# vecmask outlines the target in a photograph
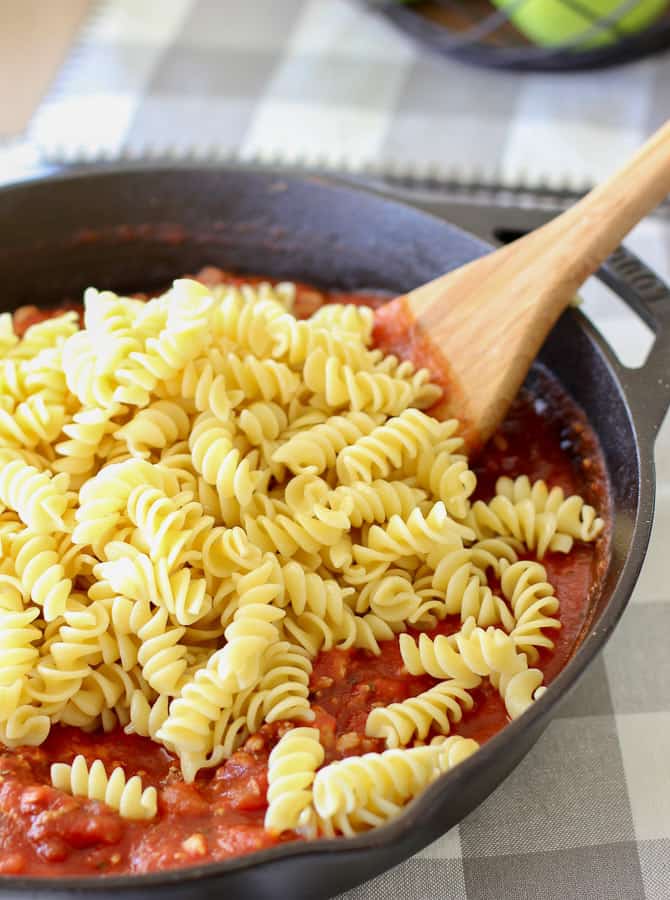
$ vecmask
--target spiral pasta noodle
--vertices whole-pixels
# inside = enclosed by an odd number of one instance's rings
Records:
[[[130,819],[153,819],[157,811],[157,793],[154,787],[143,788],[141,778],[136,775],[128,779],[122,768],[116,767],[109,777],[101,760],[97,759],[88,767],[84,756],[76,755],[72,764],[56,763],[51,766],[51,778],[53,786],[77,796],[82,796],[102,802],[119,812],[122,817]]]
[[[122,414],[123,407],[113,406],[106,409],[97,407],[81,409],[72,415],[72,421],[63,425],[62,432],[68,439],[57,442],[54,447],[57,456],[52,465],[54,472],[68,472],[72,486],[80,487],[94,471],[98,452],[104,437],[114,431],[117,427],[112,418]]]
[[[165,402],[171,402],[171,398],[178,397],[184,401],[191,401],[198,412],[210,412],[223,422],[229,421],[232,411],[243,399],[243,393],[238,390],[229,390],[224,376],[215,365],[218,359],[220,368],[221,363],[218,356],[208,353],[207,355],[190,361],[181,373],[158,388],[157,392]]]
[[[588,541],[595,539],[603,529],[603,520],[596,517],[595,510],[576,495],[565,499],[562,489],[555,486],[550,492],[545,483],[540,480],[532,485],[525,475],[513,481],[507,477],[499,479],[496,486],[496,496],[486,505],[481,500],[473,505],[470,520],[481,537],[496,535],[511,536],[521,541],[541,559],[548,550],[566,553],[570,551],[575,538]]]
[[[279,404],[272,402],[261,402],[257,401],[242,409],[238,417],[238,426],[253,446],[263,446],[267,443],[276,441],[279,436],[288,426],[288,417],[286,412]]]
[[[52,476],[47,471],[41,471],[10,452],[0,450],[0,501],[7,507],[16,511],[23,522],[33,531],[39,534],[48,534],[55,531],[71,531],[70,523],[63,517],[70,504],[71,496],[68,492],[69,478],[65,472]]]
[[[455,640],[440,634],[433,639],[422,633],[417,640],[408,634],[401,634],[399,641],[401,655],[408,672],[413,675],[428,674],[439,680],[456,679],[468,689],[476,688],[481,680],[480,674],[473,672],[461,654]]]
[[[310,319],[315,326],[346,335],[355,335],[367,346],[371,341],[374,318],[373,312],[369,307],[347,304],[329,303],[317,310]]]
[[[195,467],[209,485],[215,486],[220,496],[227,498],[235,497],[242,506],[248,505],[254,492],[262,481],[263,477],[261,472],[255,471],[249,460],[243,457],[238,449],[233,446],[229,432],[215,417],[205,413],[196,421],[190,434],[189,443]]]
[[[468,499],[476,487],[476,478],[473,472],[469,469],[467,460],[463,457],[455,456],[445,450],[437,453],[430,448],[420,453],[416,465],[417,486],[427,489],[444,502],[449,514],[459,519],[464,519],[470,509]]]
[[[238,691],[257,683],[260,674],[261,656],[265,650],[278,640],[279,632],[277,625],[284,617],[284,612],[272,605],[272,601],[281,589],[278,584],[265,582],[270,577],[271,563],[266,563],[254,572],[240,577],[237,583],[237,591],[239,595],[239,606],[225,631],[226,645],[219,651],[218,671],[224,682],[235,686]]]
[[[107,662],[116,661],[110,658],[119,655],[110,650],[109,642],[114,640],[110,633],[110,613],[104,604],[93,604],[90,608],[86,604],[86,595],[72,594],[68,599],[61,619],[57,619],[58,628],[51,638],[45,637],[41,650],[48,650],[56,665],[65,671],[72,671],[83,665],[99,665],[103,660]]]
[[[272,324],[273,339],[272,357],[285,362],[294,369],[300,369],[313,350],[323,350],[329,357],[337,359],[344,364],[359,371],[371,371],[378,360],[379,353],[367,351],[363,342],[350,333],[340,333],[316,327],[313,322],[298,321],[288,313],[274,320]]]
[[[177,695],[187,668],[186,648],[181,642],[185,632],[185,627],[171,625],[167,609],[152,607],[147,599],[140,598],[133,602],[122,596],[115,598],[112,610],[112,619],[116,632],[122,635],[132,635],[138,638],[137,662],[146,681],[158,694],[168,697]]]
[[[405,410],[350,446],[343,449],[337,460],[337,474],[341,483],[346,484],[356,481],[370,482],[377,478],[386,478],[393,469],[401,468],[408,460],[416,458],[421,449],[425,449],[438,440],[443,431],[442,424],[418,410],[409,408]]]
[[[140,337],[133,327],[136,316],[142,312],[142,303],[138,300],[117,296],[111,291],[98,291],[94,288],[88,288],[84,294],[84,325],[88,339],[96,355],[95,369],[97,373],[113,373],[119,365],[123,361],[133,352],[141,352],[143,345]]]
[[[167,695],[160,695],[153,704],[149,702],[142,690],[138,689],[131,696],[127,714],[128,720],[124,727],[125,732],[130,734],[134,733],[157,741],[158,733],[168,716],[169,704],[169,699]]]
[[[542,565],[533,561],[521,560],[506,567],[502,573],[501,582],[502,591],[512,607],[516,622],[511,633],[517,644],[528,656],[531,661],[536,661],[538,654],[538,648],[553,648],[553,642],[543,629],[559,629],[562,623],[554,617],[560,605],[552,587],[546,580],[546,571]]]
[[[33,624],[39,613],[34,607],[20,611],[14,610],[0,609],[0,686],[5,690],[19,680],[25,677],[32,669],[39,656],[39,651],[33,644],[41,638],[42,634],[39,628]]]
[[[8,354],[13,359],[31,360],[40,355],[42,351],[55,348],[63,348],[67,339],[78,332],[78,317],[76,312],[70,311],[34,324],[27,329],[19,342],[14,344]]]
[[[141,458],[147,458],[153,450],[160,450],[188,437],[190,429],[190,419],[181,405],[172,401],[160,400],[151,404],[141,411],[129,422],[116,431],[114,437],[125,442],[132,455]]]
[[[321,745],[317,728],[294,728],[285,734],[274,747],[269,757],[267,798],[268,808],[265,817],[265,828],[277,834],[287,830],[298,830],[313,834],[315,830],[315,816],[312,804],[312,785],[315,773],[324,760],[324,751]]]
[[[207,357],[212,365],[213,372],[221,376],[229,392],[240,391],[247,400],[277,401],[285,405],[295,396],[299,385],[299,377],[285,364],[272,359],[264,358],[260,359],[250,354],[244,355],[233,353],[222,354],[218,351],[211,351]]]
[[[0,407],[0,440],[3,445],[32,449],[42,442],[50,443],[58,436],[65,421],[65,408],[49,401],[42,391],[30,396],[16,406],[10,413]]]
[[[436,545],[440,546],[444,545],[458,547],[462,546],[462,536],[470,536],[470,529],[463,529],[449,517],[443,503],[439,500],[425,517],[419,508],[415,508],[405,520],[396,514],[383,526],[372,525],[367,537],[367,544],[354,547],[354,556],[357,562],[364,566],[369,566],[379,563],[390,564],[395,558],[414,555],[426,555],[432,551]]]
[[[190,625],[209,612],[212,606],[212,598],[207,592],[206,579],[197,576],[197,570],[185,567],[171,574],[166,560],[162,558],[155,563],[145,554],[137,551],[131,546],[119,541],[108,545],[109,560],[96,566],[94,572],[96,578],[109,582],[114,591],[134,601],[147,600],[157,607],[164,607],[180,625]]]
[[[444,600],[443,615],[460,615],[461,622],[473,616],[478,625],[486,626],[502,623],[509,631],[514,625],[514,618],[507,604],[493,593],[486,582],[486,576],[479,567],[475,565],[475,556],[472,548],[448,548],[437,562],[437,554],[430,560],[435,566],[431,579],[431,585]],[[489,561],[482,550],[476,559],[484,564]]]
[[[346,835],[352,835],[381,825],[400,814],[404,805],[443,773],[475,751],[478,746],[474,741],[458,737],[447,739],[451,744],[423,746],[404,750],[390,749],[380,753],[367,753],[331,763],[318,771],[313,786],[314,806],[326,833],[340,832]]]
[[[126,365],[117,369],[115,379],[118,384],[111,396],[114,401],[139,407],[148,405],[152,393],[160,382],[174,378],[193,359],[205,351],[210,344],[212,323],[213,303],[206,290],[191,281],[179,280],[174,283],[172,291],[175,302],[169,305],[167,319],[158,334],[146,337],[143,349],[129,354]]]
[[[51,535],[33,533],[29,528],[15,535],[11,543],[11,553],[17,575],[20,579],[24,591],[41,610],[46,621],[50,622],[63,615],[72,587],[72,582],[66,575],[57,550],[57,542]]]
[[[213,324],[214,332],[217,336],[260,357],[269,354],[273,344],[272,335],[277,329],[277,320],[286,317],[286,309],[272,297],[261,297],[257,293],[249,295],[248,286],[241,289],[229,288],[222,292],[217,305]]]
[[[333,524],[316,517],[290,515],[287,507],[286,512],[269,509],[269,514],[255,516],[247,515],[243,517],[244,528],[252,542],[266,552],[275,552],[285,559],[292,559],[300,549],[309,554],[316,554],[323,547],[328,547],[338,543],[345,531],[340,522]]]
[[[412,385],[401,379],[390,376],[382,372],[357,372],[349,366],[341,363],[337,358],[328,356],[324,349],[316,349],[310,353],[305,362],[303,373],[305,383],[314,393],[322,395],[330,408],[337,409],[348,405],[355,411],[381,412],[387,415],[398,415],[417,399],[418,391],[412,389]]]
[[[273,455],[273,460],[285,464],[290,471],[297,475],[307,472],[318,474],[333,466],[339,452],[364,435],[370,434],[380,420],[366,413],[355,411],[329,417],[326,421],[309,428],[299,430],[288,439]]]
[[[200,764],[190,765],[188,774],[184,772],[185,777],[194,777],[199,768],[204,765],[206,756],[214,746],[214,725],[221,720],[232,706],[233,700],[233,692],[218,673],[218,659],[215,653],[205,666],[197,670],[182,688],[180,696],[170,705],[168,717],[160,724],[156,737],[169,748],[179,747],[182,766],[187,754],[200,760]]]
[[[313,721],[314,713],[309,704],[309,680],[312,670],[310,658],[307,652],[287,641],[281,641],[270,646],[264,658],[264,671],[255,693],[262,716],[262,720],[270,723],[283,720],[300,721]]]
[[[442,734],[449,735],[452,722],[460,722],[464,709],[471,709],[474,702],[465,683],[456,678],[451,678],[440,682],[434,687],[415,697],[383,707],[377,707],[369,713],[366,724],[366,733],[371,737],[383,738],[389,748],[405,746],[414,739],[424,740],[431,729],[436,727]]]
[[[496,496],[503,496],[517,504],[525,500],[530,500],[536,511],[554,514],[556,518],[556,529],[558,533],[566,534],[575,539],[586,541],[594,540],[600,533],[604,526],[603,520],[597,517],[595,509],[584,502],[583,498],[575,495],[566,498],[562,488],[556,486],[550,489],[542,479],[531,483],[527,476],[521,476],[514,480],[503,476],[496,482]],[[538,555],[542,554],[538,547]]]
[[[343,511],[347,516],[350,526],[358,528],[365,524],[383,524],[396,514],[405,520],[417,505],[426,499],[426,493],[400,481],[387,481],[380,479],[370,482],[354,482],[348,485],[340,485],[325,498],[324,506],[339,512]],[[314,512],[319,515],[318,505]]]
[[[38,746],[44,742],[49,734],[51,723],[49,715],[38,711],[33,705],[26,703],[17,706],[5,719],[4,715],[0,723],[0,740],[6,746],[10,748],[22,746]]]

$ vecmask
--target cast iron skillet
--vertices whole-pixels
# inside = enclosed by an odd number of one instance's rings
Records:
[[[108,168],[23,182],[0,189],[0,278],[4,310],[26,303],[55,304],[65,296],[77,298],[88,284],[126,290],[163,285],[177,274],[196,271],[204,263],[346,289],[377,287],[400,293],[486,252],[487,245],[429,215],[361,191],[260,172],[172,165],[168,166]],[[618,256],[605,276],[656,332],[656,342],[643,369],[632,371],[621,366],[588,322],[572,308],[561,318],[541,352],[541,360],[582,407],[601,440],[612,491],[613,519],[610,563],[597,598],[593,626],[576,654],[538,703],[454,771],[439,780],[390,825],[357,838],[286,845],[229,862],[150,875],[70,879],[2,878],[0,890],[44,896],[199,898],[208,896],[321,898],[336,893],[392,867],[440,835],[466,815],[503,780],[543,732],[561,700],[607,640],[629,599],[647,549],[654,502],[653,440],[670,400],[670,301],[669,290],[629,255]]]

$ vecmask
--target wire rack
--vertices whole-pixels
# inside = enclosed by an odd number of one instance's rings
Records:
[[[512,22],[537,0],[510,0],[504,10],[496,8],[487,0],[435,0],[428,2],[409,3],[390,0],[367,0],[366,4],[431,50],[475,65],[521,71],[570,71],[599,68],[632,62],[670,47],[670,4],[655,22],[641,31],[630,33],[623,23],[641,0],[623,0],[607,15],[597,15],[588,0],[555,0],[585,23],[577,39],[549,46],[538,46],[529,41]],[[610,43],[598,44],[605,36]]]

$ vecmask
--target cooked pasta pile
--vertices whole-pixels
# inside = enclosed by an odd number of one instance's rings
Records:
[[[33,326],[18,340],[8,314],[0,318],[1,386],[0,423],[0,648],[0,740],[10,747],[41,744],[55,722],[90,730],[121,727],[161,743],[178,756],[186,780],[226,759],[265,723],[294,722],[270,755],[267,829],[352,834],[387,820],[433,779],[476,749],[476,743],[449,733],[473,703],[472,691],[486,678],[500,693],[510,717],[519,716],[543,689],[537,651],[551,647],[559,605],[541,562],[520,558],[524,550],[569,552],[574,540],[591,541],[603,527],[591,506],[543,483],[501,478],[492,502],[470,502],[477,481],[462,452],[457,421],[439,421],[424,412],[440,394],[425,372],[371,347],[372,311],[365,307],[326,305],[305,322],[291,316],[292,284],[210,288],[183,278],[163,295],[147,302],[89,289],[85,296],[85,328],[71,312]],[[379,655],[382,642],[397,636],[408,673],[431,675],[437,684],[415,698],[371,709],[365,732],[384,741],[387,750],[326,764],[308,697],[312,663],[322,649],[356,647]],[[52,783],[71,792],[104,800],[126,816],[150,819],[156,812],[156,795],[117,769],[108,777],[103,765],[76,759],[72,767],[55,764]],[[451,637],[426,635],[445,616],[459,616],[463,627]]]

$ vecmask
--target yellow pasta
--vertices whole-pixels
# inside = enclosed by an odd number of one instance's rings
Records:
[[[474,741],[458,737],[446,739],[452,744],[433,745],[413,748],[408,750],[390,749],[382,753],[369,753],[359,757],[353,756],[330,764],[317,772],[313,788],[314,805],[324,831],[331,834],[338,831],[349,836],[381,825],[401,812],[404,805],[444,772],[478,749]]]
[[[287,830],[298,830],[313,836],[316,831],[311,787],[315,772],[323,762],[325,753],[320,743],[319,730],[311,728],[296,728],[284,735],[274,748],[269,758],[268,777],[269,784],[267,793],[268,807],[265,818],[265,828],[277,834]]]
[[[150,819],[155,817],[157,809],[157,793],[154,787],[143,788],[140,777],[136,775],[127,780],[122,768],[116,767],[109,777],[101,760],[95,760],[89,768],[84,757],[78,754],[71,765],[60,763],[53,764],[51,768],[51,779],[53,785],[76,796],[84,796],[104,803],[116,810],[125,818],[134,819]]]
[[[558,599],[537,556],[598,538],[604,523],[581,498],[524,477],[500,479],[490,502],[470,500],[477,485],[454,420],[442,423],[424,411],[440,396],[427,371],[371,348],[373,310],[332,303],[301,322],[291,312],[296,287],[290,283],[209,287],[181,278],[167,292],[146,302],[90,288],[85,295],[84,330],[71,312],[34,326],[19,340],[4,313],[0,320],[0,740],[10,747],[42,744],[54,723],[90,730],[120,727],[161,744],[178,758],[185,781],[231,757],[252,735],[260,743],[272,734],[265,825],[274,834],[296,830],[306,836],[358,833],[398,815],[418,792],[476,750],[476,744],[453,733],[484,678],[499,692],[510,717],[519,716],[543,692],[541,672],[531,665],[559,626]],[[407,673],[435,678],[434,686],[401,702],[374,705],[367,718],[365,740],[390,749],[329,762],[311,699],[319,652],[357,649],[376,656],[395,638]],[[104,802],[125,817],[148,821],[158,815],[155,789],[78,755],[71,765],[54,764],[51,781],[63,791]],[[456,633],[431,637],[424,633],[449,616]]]
[[[450,678],[419,695],[404,701],[393,703],[386,707],[377,707],[369,713],[366,724],[366,734],[372,737],[383,738],[389,748],[405,746],[415,739],[423,740],[433,728],[446,735],[450,733],[452,722],[460,722],[464,709],[471,709],[474,702],[468,691],[471,686],[469,677],[467,682],[463,682],[456,678]],[[476,676],[478,685],[480,679]]]

